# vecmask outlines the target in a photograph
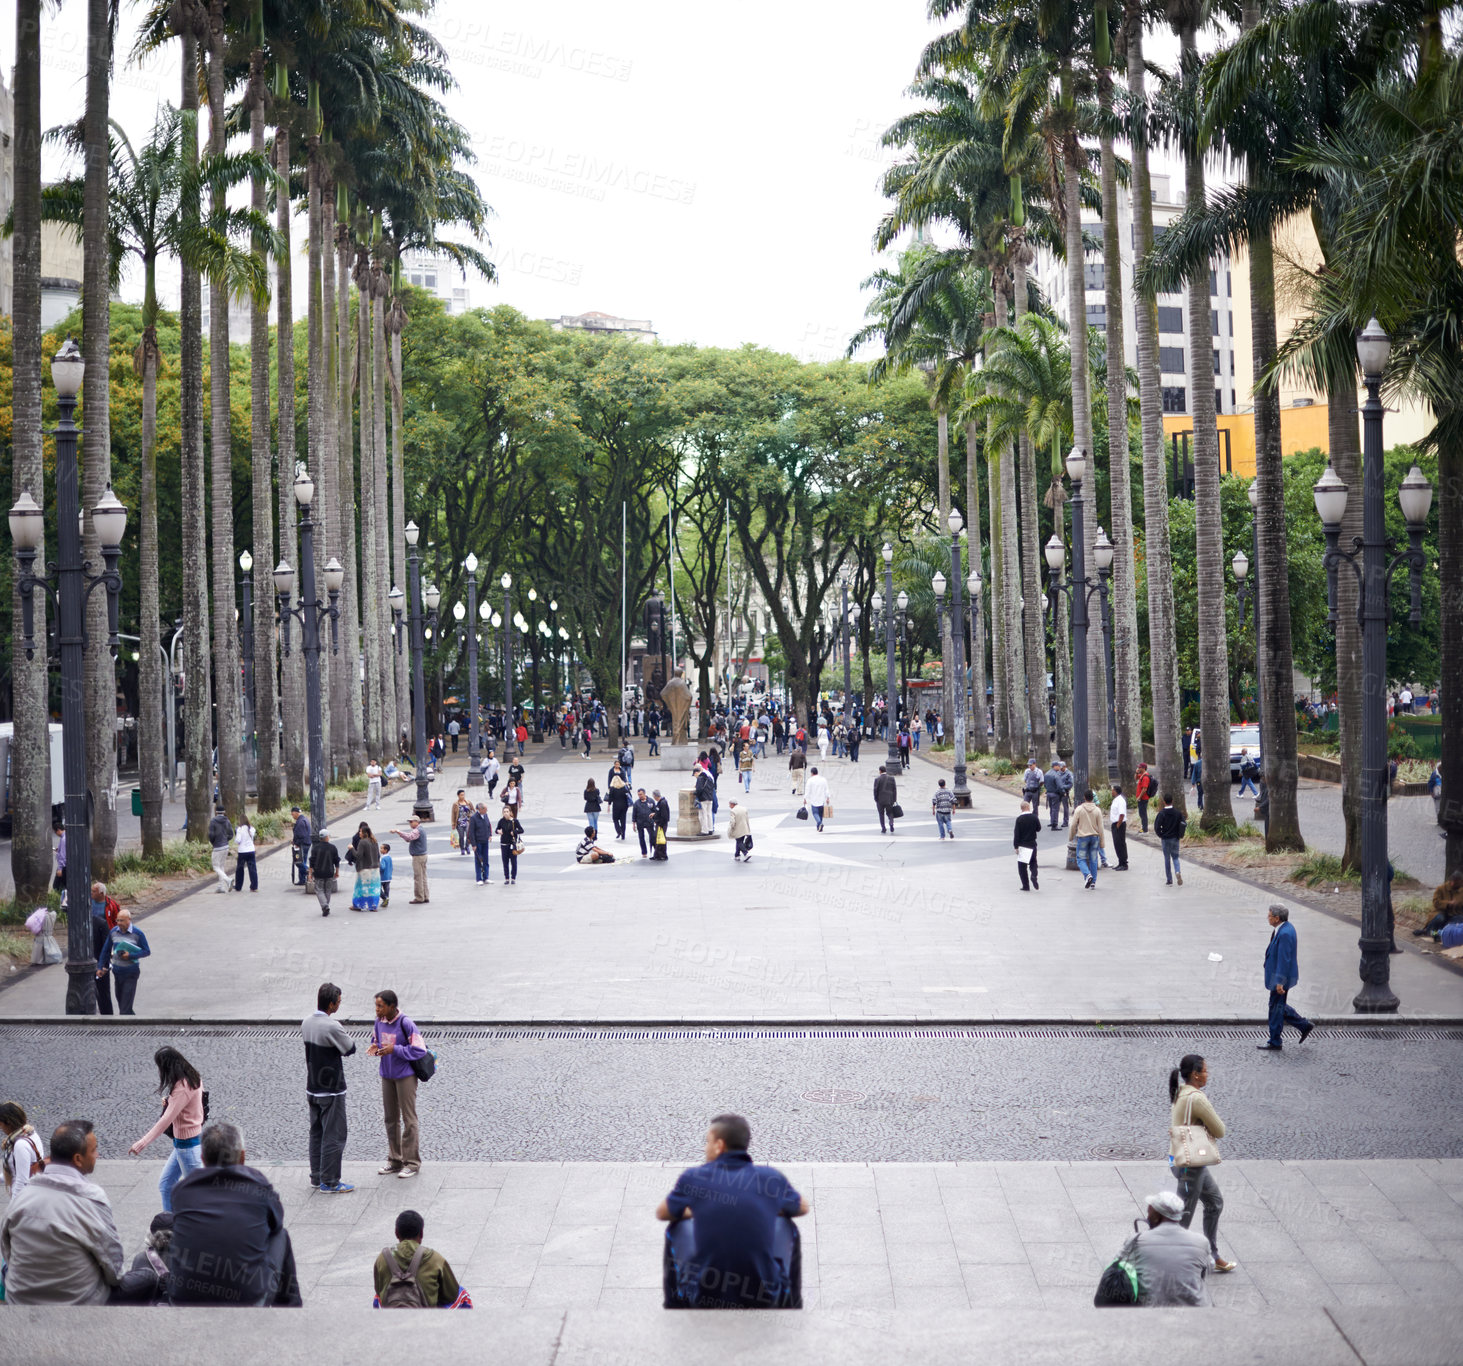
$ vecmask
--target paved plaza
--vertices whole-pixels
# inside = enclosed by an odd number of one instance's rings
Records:
[[[1183,888],[1165,886],[1158,850],[1131,843],[1131,872],[1104,872],[1093,892],[1064,867],[1062,837],[1043,828],[1041,891],[1021,893],[1010,844],[1016,803],[1004,794],[976,784],[972,810],[955,815],[956,840],[941,842],[927,804],[941,770],[919,758],[899,782],[905,817],[896,836],[881,835],[870,796],[879,747],[866,744],[862,762],[828,761],[835,812],[825,832],[798,818],[784,759],[760,760],[749,795],[727,773],[720,781],[721,831],[733,796],[750,806],[756,849],[749,865],[734,864],[729,840],[671,844],[668,863],[642,861],[635,841],[614,842],[608,811],[600,819],[600,842],[621,857],[614,866],[576,866],[585,777],[604,783],[610,761],[600,745],[589,761],[552,743],[529,750],[523,817],[528,842],[516,885],[505,887],[495,858],[493,885],[474,887],[471,860],[450,848],[446,812],[466,768],[452,765],[431,785],[437,819],[430,836],[431,903],[410,907],[410,866],[401,841],[382,832],[405,827],[414,789],[400,787],[365,817],[394,847],[397,875],[390,909],[352,914],[346,878],[329,919],[289,879],[288,856],[278,852],[260,862],[261,892],[217,895],[210,886],[142,920],[152,947],[137,997],[138,1014],[158,1018],[297,1021],[322,979],[342,985],[347,1018],[366,1015],[372,993],[390,982],[421,1019],[474,1021],[981,1020],[1257,1019],[1263,1012],[1264,892],[1190,863]],[[1297,1008],[1316,1018],[1350,1017],[1358,957],[1356,926],[1293,903],[1301,949]],[[1391,962],[1405,1018],[1463,1018],[1463,977],[1410,951]],[[2,1017],[59,1015],[64,997],[63,971],[58,967],[24,974],[0,994]],[[633,783],[675,794],[684,777],[642,754]],[[332,832],[342,849],[356,822],[338,819]]]

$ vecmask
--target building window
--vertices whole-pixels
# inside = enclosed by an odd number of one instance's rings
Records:
[[[422,283],[422,277],[420,273],[413,273],[410,278],[410,282],[413,286],[420,287]]]
[[[1105,290],[1105,273],[1103,263],[1084,265],[1084,280],[1086,289],[1097,290]]]
[[[1213,352],[1214,374],[1222,374],[1221,365],[1221,352],[1215,349]]]
[[[1235,357],[1232,350],[1229,357],[1229,372],[1232,378],[1236,374],[1235,364]]]
[[[1228,315],[1228,333],[1231,338],[1234,334],[1234,315],[1232,311]]]
[[[1105,305],[1088,305],[1086,309],[1086,321],[1089,326],[1098,327],[1105,327],[1107,313]]]
[[[1232,273],[1227,268],[1226,273],[1226,289],[1225,291],[1226,297],[1232,297]]]
[[[1215,401],[1215,409],[1216,413],[1222,412],[1222,391],[1217,389],[1214,391]]]
[[[1231,389],[1230,394],[1230,406],[1232,411],[1237,410],[1236,393],[1235,389]]]
[[[1217,297],[1218,293],[1217,270],[1211,269],[1209,273],[1210,289],[1210,293],[1212,297]]]
[[[424,277],[424,284],[426,288],[435,290],[437,286],[437,278],[435,274],[426,274]]]
[[[1182,308],[1161,306],[1157,308],[1158,330],[1162,333],[1170,333],[1182,335],[1184,330]]]
[[[1220,336],[1220,331],[1219,316],[1218,312],[1211,312],[1212,332],[1213,336]]]
[[[1180,347],[1159,347],[1159,354],[1160,369],[1162,373],[1181,374],[1186,373],[1185,356],[1184,349]]]
[[[1162,394],[1163,411],[1167,413],[1176,413],[1181,414],[1186,412],[1186,389],[1182,387],[1162,387]]]

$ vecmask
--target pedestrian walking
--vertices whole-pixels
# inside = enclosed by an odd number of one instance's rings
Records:
[[[1114,785],[1113,794],[1108,813],[1108,819],[1112,837],[1116,871],[1128,871],[1127,842],[1127,804],[1121,785]]]
[[[461,730],[460,724],[455,715],[448,725],[448,734],[450,738],[451,750],[454,754],[458,752],[459,738]]]
[[[306,895],[310,894],[309,882],[308,863],[312,834],[309,819],[302,814],[300,807],[292,805],[291,810],[292,821],[292,848],[293,868],[296,881]]]
[[[473,810],[473,805],[467,798],[464,789],[459,789],[449,812],[449,825],[461,858],[468,855],[467,825]]]
[[[828,781],[820,773],[815,765],[810,771],[806,789],[806,801],[811,811],[817,830],[821,832],[824,828],[825,815],[831,814],[831,801]]]
[[[1439,820],[1441,815],[1442,793],[1442,775],[1439,761],[1433,761],[1426,780],[1427,793],[1433,800],[1435,821]],[[1445,831],[1440,830],[1440,834],[1446,835]]]
[[[1238,796],[1244,796],[1247,790],[1252,794],[1257,795],[1255,780],[1258,774],[1258,768],[1247,747],[1242,747],[1239,762],[1240,783]]]
[[[1204,797],[1202,776],[1203,770],[1203,763],[1201,755],[1196,754],[1191,764],[1190,775],[1195,789],[1197,809],[1201,812],[1203,811]]]
[[[895,812],[898,806],[897,795],[897,785],[895,777],[888,772],[886,765],[881,765],[873,784],[873,794],[876,810],[879,816],[881,833],[887,832],[892,835],[894,831]]]
[[[97,974],[99,978],[110,972],[119,1015],[134,1015],[135,998],[140,978],[140,961],[151,953],[147,938],[141,929],[133,927],[131,913],[125,906],[119,910],[115,927],[109,931],[97,960]]]
[[[411,858],[413,874],[413,898],[409,904],[426,904],[430,901],[427,871],[427,836],[419,818],[414,815],[409,818],[408,831],[393,829],[390,833],[396,834],[406,841],[407,851]]]
[[[391,846],[383,841],[380,846],[381,861],[380,865],[381,893],[380,905],[384,908],[389,906],[390,891],[394,867],[394,861],[390,851]]]
[[[793,746],[789,755],[788,765],[791,775],[792,795],[804,795],[805,791],[807,761],[805,753],[798,746]]]
[[[256,845],[256,833],[246,813],[235,831],[237,855],[233,883],[234,891],[242,890],[245,875],[247,871],[251,892],[258,892],[258,881]]]
[[[932,810],[936,820],[939,836],[942,841],[948,836],[953,841],[953,812],[955,804],[954,793],[947,788],[946,782],[942,777],[938,782],[937,788],[932,798]]]
[[[730,819],[728,834],[734,843],[734,861],[750,861],[753,841],[752,836],[749,811],[733,799],[729,801]]]
[[[1146,763],[1139,763],[1135,777],[1134,794],[1138,803],[1141,831],[1146,834],[1149,828],[1148,807],[1154,792],[1154,781]]]
[[[108,895],[106,885],[98,881],[92,884],[91,901],[92,956],[96,959],[100,957],[108,935],[115,926],[121,909],[119,903]],[[95,977],[98,1014],[110,1016],[114,1013],[112,998],[110,974],[99,974]]]
[[[500,764],[493,751],[489,750],[482,761],[481,770],[487,789],[488,796],[491,800],[500,777]]]
[[[1265,986],[1269,990],[1268,1013],[1269,1038],[1267,1042],[1256,1047],[1263,1051],[1280,1051],[1283,1046],[1282,1034],[1284,1026],[1289,1024],[1298,1030],[1299,1042],[1303,1043],[1314,1027],[1312,1023],[1300,1015],[1291,1004],[1289,994],[1298,982],[1298,939],[1296,929],[1289,921],[1289,910],[1279,904],[1268,907],[1267,917],[1272,933],[1265,952],[1264,965]]]
[[[378,1058],[389,1156],[377,1175],[395,1175],[404,1180],[418,1175],[421,1166],[417,1106],[418,1075],[414,1064],[428,1053],[416,1024],[401,1012],[397,995],[393,990],[385,989],[376,994],[372,1044],[368,1045],[367,1054]]]
[[[493,825],[486,801],[479,801],[469,823],[468,838],[473,848],[475,881],[477,885],[489,885],[491,881],[491,848]]]
[[[670,810],[668,801],[659,790],[655,789],[651,792],[655,802],[654,811],[654,850],[652,861],[668,862],[668,829],[670,821]]]
[[[593,777],[587,779],[583,795],[584,805],[583,809],[588,827],[597,833],[599,816],[602,806],[601,795]]]
[[[1169,1075],[1171,1156],[1180,1127],[1201,1126],[1207,1135],[1211,1163],[1207,1165],[1173,1165],[1178,1197],[1183,1203],[1182,1227],[1189,1228],[1198,1204],[1203,1206],[1202,1227],[1213,1256],[1216,1271],[1225,1273],[1235,1270],[1237,1262],[1220,1257],[1217,1241],[1217,1230],[1224,1202],[1213,1174],[1212,1161],[1218,1158],[1212,1144],[1226,1135],[1226,1128],[1203,1090],[1209,1079],[1206,1060],[1200,1055],[1189,1053]]]
[[[899,730],[897,741],[901,770],[909,770],[911,755],[911,737],[907,724]]]
[[[693,784],[693,789],[698,811],[699,832],[703,835],[712,834],[714,827],[714,814],[713,803],[715,795],[715,784],[709,768],[703,759],[697,766]]]
[[[347,1139],[346,1079],[343,1058],[355,1054],[357,1045],[337,1018],[342,992],[338,986],[326,981],[317,990],[317,1009],[303,1020],[301,1028],[307,1065],[307,1099],[309,1114],[308,1154],[311,1186],[326,1194],[349,1193],[355,1186],[341,1180],[342,1159]]]
[[[128,1149],[131,1156],[138,1156],[155,1140],[166,1133],[172,1139],[172,1151],[158,1182],[162,1210],[172,1212],[172,1190],[184,1176],[202,1166],[200,1147],[202,1129],[206,1118],[206,1096],[198,1070],[174,1047],[162,1046],[153,1055],[159,1081],[158,1094],[166,1098],[160,1119]]]
[[[1017,817],[1013,832],[1013,848],[1018,862],[1018,873],[1023,891],[1030,889],[1039,890],[1037,851],[1037,844],[1041,823],[1040,817],[1034,809],[1033,800],[1023,800],[1021,804],[1021,814]]]
[[[380,870],[382,856],[380,848],[369,825],[362,821],[353,852],[356,874],[351,904],[353,910],[360,912],[374,912],[379,910],[382,897],[382,885]]]
[[[744,792],[750,793],[752,777],[755,763],[752,745],[748,744],[743,746],[738,763],[738,768]]]
[[[382,771],[380,764],[373,758],[368,763],[365,770],[365,775],[367,779],[367,789],[366,808],[381,809]]]
[[[309,869],[313,881],[315,893],[323,916],[330,915],[330,899],[337,889],[340,854],[331,841],[327,830],[321,828],[310,848]]]
[[[0,1131],[4,1136],[0,1146],[0,1166],[3,1170],[4,1182],[9,1199],[12,1204],[32,1177],[41,1173],[45,1167],[45,1153],[43,1141],[28,1120],[24,1109],[14,1101],[0,1102]]]
[[[1104,845],[1102,812],[1095,802],[1092,790],[1087,788],[1072,818],[1072,834],[1076,847],[1075,857],[1079,868],[1085,875],[1084,888],[1095,889],[1099,864],[1099,854]]]
[[[1049,829],[1057,830],[1063,805],[1063,793],[1060,770],[1060,759],[1051,769],[1047,771],[1044,777],[1044,788],[1048,807],[1049,821]]]
[[[506,785],[514,789],[516,794],[512,802],[515,807],[521,810],[523,805],[523,790],[526,771],[520,756],[512,759],[506,772]],[[505,793],[504,800],[508,800]]]
[[[623,841],[626,837],[626,823],[631,791],[629,775],[618,762],[612,769],[608,782],[608,792],[610,803],[612,822],[617,839]]]
[[[592,743],[594,736],[594,729],[588,724],[586,724],[582,733],[581,740],[583,747],[583,759],[588,760],[591,756]],[[521,743],[520,745],[520,755],[522,752]]]
[[[505,803],[496,828],[499,838],[504,882],[506,886],[516,883],[517,862],[521,836],[525,833],[522,826],[518,821],[516,808]]]
[[[1162,809],[1155,819],[1153,829],[1160,841],[1163,852],[1166,884],[1172,886],[1176,878],[1177,885],[1182,886],[1183,882],[1180,860],[1180,843],[1186,831],[1186,816],[1174,807],[1172,795],[1165,793],[1162,798]]]
[[[211,864],[218,881],[215,889],[218,894],[227,893],[231,887],[231,881],[226,871],[226,864],[229,841],[233,838],[234,830],[225,813],[222,804],[217,804],[207,832],[211,847]]]

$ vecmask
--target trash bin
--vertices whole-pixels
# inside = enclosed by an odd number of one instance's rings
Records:
[[[142,799],[140,787],[134,787],[131,791],[131,810],[133,815],[139,818],[143,815]]]

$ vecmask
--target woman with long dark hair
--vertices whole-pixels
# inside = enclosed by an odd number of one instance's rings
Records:
[[[128,1150],[132,1156],[138,1155],[153,1141],[167,1132],[172,1137],[172,1153],[164,1168],[159,1184],[163,1210],[171,1212],[171,1192],[183,1175],[202,1166],[200,1147],[201,1131],[206,1117],[203,1087],[200,1074],[176,1048],[165,1046],[157,1050],[154,1057],[159,1079],[158,1094],[166,1097],[162,1114],[156,1124]]]
[[[352,899],[352,908],[357,911],[377,911],[381,905],[382,885],[380,874],[381,859],[379,846],[369,825],[363,821],[359,828],[354,850],[356,876]]]
[[[1226,1129],[1203,1090],[1209,1078],[1206,1060],[1200,1055],[1189,1053],[1169,1075],[1169,1092],[1171,1104],[1170,1127],[1201,1124],[1212,1141],[1225,1137]],[[1202,1227],[1213,1253],[1216,1272],[1233,1271],[1238,1263],[1220,1257],[1217,1242],[1217,1227],[1224,1203],[1210,1166],[1175,1166],[1173,1170],[1178,1186],[1177,1192],[1185,1207],[1181,1224],[1188,1229],[1198,1203],[1203,1205]]]

